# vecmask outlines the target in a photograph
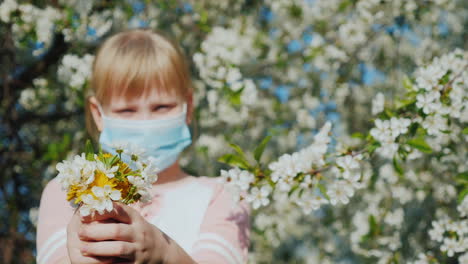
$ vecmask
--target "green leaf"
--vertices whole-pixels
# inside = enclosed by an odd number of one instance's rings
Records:
[[[439,84],[443,85],[447,84],[450,80],[451,71],[450,70],[439,80]]]
[[[254,157],[257,162],[259,162],[267,144],[271,138],[271,136],[268,136],[264,138],[260,144],[260,145],[257,146],[254,151]]]
[[[390,109],[385,108],[383,113],[385,113],[385,115],[389,118],[394,117],[394,113],[392,113]]]
[[[378,234],[379,233],[379,229],[378,224],[374,216],[372,215],[370,215],[369,218],[369,223],[370,229],[369,233],[370,233],[372,237]]]
[[[92,144],[90,140],[88,139],[86,142],[85,147],[86,159],[90,161],[93,161],[94,159],[94,149]]]
[[[419,126],[419,124],[415,122],[416,123],[412,123],[409,128],[409,135],[413,137],[414,136],[415,136]]]
[[[364,139],[364,135],[362,133],[358,132],[354,133],[350,136],[353,138],[357,138]]]
[[[229,143],[229,146],[235,150],[242,158],[246,160],[246,156],[244,152],[241,148],[241,147],[233,143]]]
[[[463,129],[463,134],[467,135],[468,133],[468,127],[467,127]]]
[[[293,193],[295,191],[299,188],[299,184],[296,184],[296,185],[292,187],[290,191],[288,193],[288,197],[290,197]]]
[[[327,191],[325,186],[322,184],[318,183],[317,186],[324,197],[328,200],[330,199],[326,192]]]
[[[456,176],[456,180],[459,184],[466,185],[468,186],[468,171],[466,171],[461,173]]]
[[[460,204],[468,194],[468,187],[464,187],[466,188],[462,191],[461,192],[458,197],[458,203]]]
[[[219,162],[224,163],[229,165],[238,167],[242,169],[248,170],[251,166],[250,165],[246,160],[239,156],[234,154],[229,153],[222,156],[218,159]]]
[[[369,145],[366,146],[366,150],[370,153],[368,154],[372,154],[377,148],[381,146],[382,145],[378,142],[374,142],[376,143],[373,143]]]
[[[110,159],[109,163],[110,167],[114,166],[116,162],[117,163],[119,159],[119,156],[117,155],[115,155]]]
[[[403,169],[399,163],[397,159],[396,154],[393,158],[393,165],[396,171],[399,175],[403,175],[404,172]]]
[[[413,90],[413,85],[410,78],[406,75],[405,75],[403,79],[403,87],[408,90],[410,91]]]
[[[407,141],[407,144],[414,148],[415,148],[425,153],[432,153],[432,149],[425,141],[423,137],[417,137],[419,138],[414,138]]]
[[[341,12],[347,11],[346,10],[352,3],[352,2],[348,0],[346,1],[342,1],[338,7],[338,11]]]
[[[463,172],[457,175],[456,178],[466,180],[468,181],[468,171],[464,171],[466,172]]]

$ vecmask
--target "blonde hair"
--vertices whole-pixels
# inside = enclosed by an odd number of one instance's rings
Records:
[[[129,99],[142,96],[155,87],[183,99],[187,98],[193,91],[188,64],[182,51],[174,41],[162,33],[148,29],[130,29],[118,33],[105,40],[99,48],[93,63],[91,81],[86,93],[86,100],[85,113],[87,130],[92,139],[97,140],[99,132],[91,115],[89,97],[94,96],[103,105],[108,105],[113,96],[124,96]]]

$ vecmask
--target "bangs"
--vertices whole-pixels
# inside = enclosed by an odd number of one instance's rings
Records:
[[[103,44],[98,53],[93,68],[92,88],[97,99],[104,104],[108,105],[111,100],[116,96],[123,96],[130,100],[147,95],[152,89],[156,89],[160,92],[173,94],[180,98],[185,97],[191,90],[191,85],[190,78],[186,64],[182,55],[169,41],[160,36],[144,31],[136,31],[136,32],[117,34],[114,38]]]

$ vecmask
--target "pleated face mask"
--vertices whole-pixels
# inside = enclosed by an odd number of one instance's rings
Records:
[[[184,103],[182,112],[174,116],[167,117],[149,120],[135,120],[112,118],[104,115],[104,111],[99,107],[103,122],[103,130],[100,135],[99,142],[103,150],[116,155],[116,149],[121,148],[130,152],[134,151],[144,158],[148,159],[158,167],[159,171],[162,171],[170,166],[175,162],[182,151],[191,144],[191,134],[186,122],[187,104]],[[122,160],[130,164],[131,156],[127,155],[122,155]]]

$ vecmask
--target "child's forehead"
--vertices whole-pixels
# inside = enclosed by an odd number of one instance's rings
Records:
[[[121,106],[132,104],[157,104],[172,103],[182,101],[182,99],[175,93],[170,93],[169,91],[162,89],[153,88],[144,93],[140,94],[132,94],[116,93],[112,95],[109,99],[109,104],[116,107]]]

